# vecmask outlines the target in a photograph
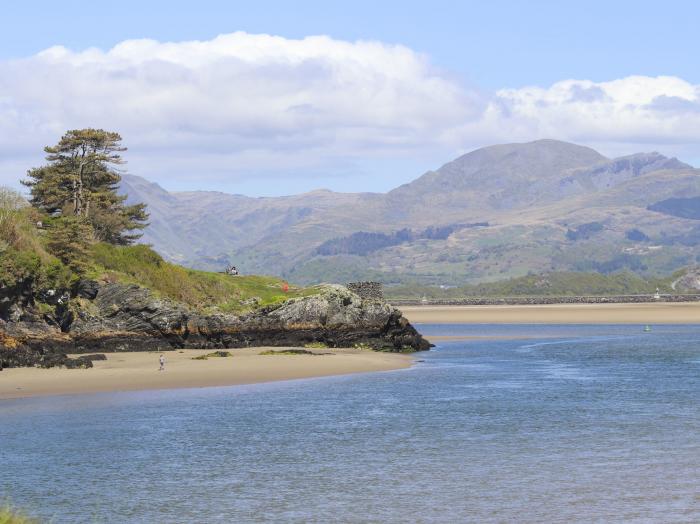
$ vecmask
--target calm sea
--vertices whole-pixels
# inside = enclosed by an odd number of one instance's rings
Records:
[[[15,504],[56,523],[393,522],[700,522],[700,326],[665,326],[643,334],[641,326],[419,326],[423,333],[451,335],[493,335],[523,338],[447,342],[422,355],[414,368],[401,371],[237,387],[89,395],[0,402],[0,498],[10,497]]]

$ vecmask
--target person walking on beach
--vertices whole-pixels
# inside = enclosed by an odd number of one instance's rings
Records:
[[[164,367],[165,363],[165,359],[163,354],[161,354],[159,358],[160,368],[159,366],[159,371],[164,371],[165,369]]]

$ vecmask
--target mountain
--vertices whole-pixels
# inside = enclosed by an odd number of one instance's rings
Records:
[[[540,140],[528,143],[490,146],[468,153],[385,194],[373,193],[339,193],[323,190],[288,197],[258,198],[214,192],[169,192],[137,176],[124,176],[121,190],[129,196],[129,201],[148,203],[152,221],[143,238],[170,260],[201,269],[220,269],[229,262],[247,273],[279,274],[301,283],[371,278],[390,283],[419,282],[425,284],[461,285],[553,271],[595,271],[605,273],[628,269],[642,275],[661,275],[700,261],[700,226],[693,211],[697,206],[695,197],[700,201],[700,170],[655,152],[610,159],[589,148],[554,140]]]

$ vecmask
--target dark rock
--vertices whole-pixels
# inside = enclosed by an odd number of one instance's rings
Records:
[[[288,300],[281,304],[259,309],[242,316],[220,314],[202,315],[172,301],[157,298],[147,289],[135,285],[103,284],[83,280],[76,289],[76,294],[87,301],[58,305],[55,324],[33,313],[31,308],[22,310],[23,314],[0,322],[0,363],[6,367],[34,365],[44,366],[89,367],[100,356],[90,355],[70,360],[65,353],[140,351],[161,351],[180,348],[222,349],[255,346],[302,346],[309,343],[322,343],[329,347],[347,347],[360,346],[382,351],[404,352],[426,350],[431,346],[410,324],[396,308],[375,298],[365,300],[342,286],[326,286],[316,295]]]
[[[74,291],[74,295],[80,297],[85,298],[90,300],[94,300],[99,290],[99,283],[92,280],[82,279],[77,282]]]
[[[107,359],[106,355],[104,354],[90,354],[88,355],[81,355],[79,358],[83,360],[94,361],[106,361]]]
[[[92,360],[86,358],[82,356],[74,359],[68,359],[62,364],[68,369],[88,369],[93,367]]]

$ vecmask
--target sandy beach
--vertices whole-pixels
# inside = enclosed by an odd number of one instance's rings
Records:
[[[271,349],[278,351],[285,348],[231,349],[232,357],[212,357],[206,360],[193,360],[194,357],[211,353],[213,350],[182,350],[165,352],[166,364],[165,371],[159,372],[159,352],[107,353],[105,361],[95,361],[92,369],[69,369],[12,368],[0,371],[0,399],[7,399],[36,396],[136,390],[182,388],[236,385],[357,373],[394,370],[410,367],[413,359],[408,355],[376,352],[351,349],[313,349],[314,355],[262,355],[258,353]]]
[[[600,324],[685,324],[700,323],[700,302],[678,303],[593,304],[516,305],[512,306],[493,305],[485,306],[405,306],[400,308],[407,319],[413,323],[499,323]]]

